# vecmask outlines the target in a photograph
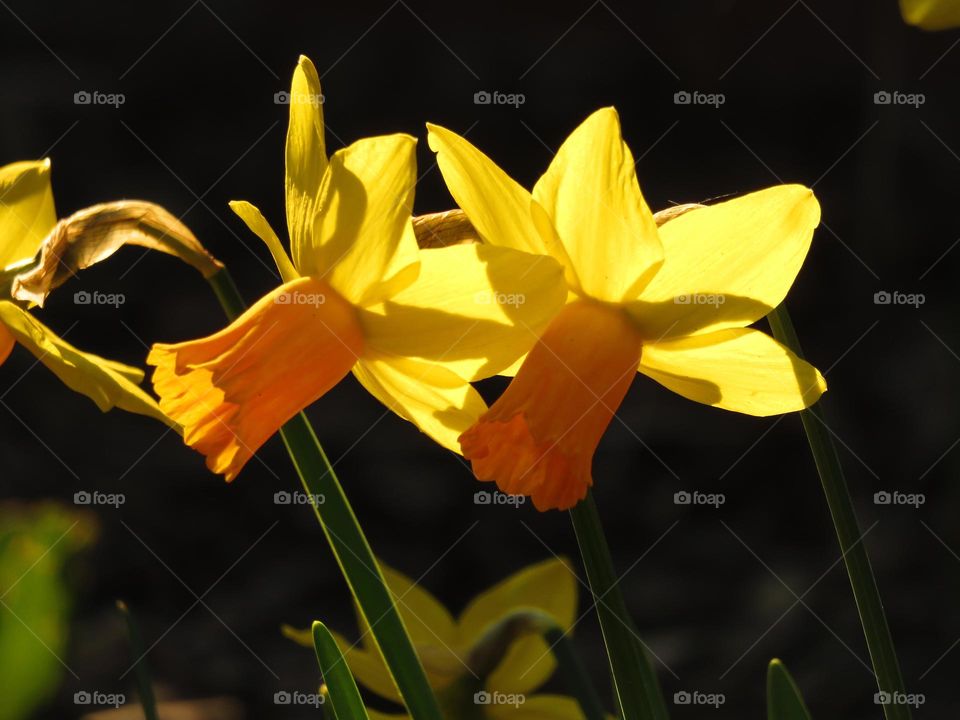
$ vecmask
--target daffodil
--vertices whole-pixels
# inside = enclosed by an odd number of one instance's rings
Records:
[[[591,457],[638,370],[683,397],[724,409],[760,416],[796,411],[812,404],[827,387],[819,372],[763,332],[748,327],[782,301],[801,267],[821,212],[811,189],[797,185],[781,185],[681,214],[659,228],[639,189],[632,154],[622,139],[617,111],[607,107],[596,112],[572,132],[530,194],[464,138],[439,126],[429,126],[429,141],[451,193],[485,243],[535,253],[563,271],[560,283],[568,300],[557,310],[505,392],[459,440],[478,480],[495,481],[504,492],[531,496],[537,509],[570,508],[583,498],[592,482]]]
[[[960,26],[960,2],[956,0],[900,0],[900,9],[905,22],[919,27],[926,30],[941,30]]]
[[[561,272],[532,255],[503,248],[461,246],[420,251],[411,222],[416,177],[415,138],[402,134],[364,138],[327,157],[319,78],[312,63],[302,56],[293,75],[286,149],[286,211],[290,255],[259,210],[248,202],[232,202],[231,207],[270,248],[284,283],[262,298],[228,327],[204,339],[154,346],[147,362],[157,367],[152,379],[163,409],[185,427],[185,442],[205,455],[208,468],[232,481],[257,449],[293,415],[322,396],[351,371],[372,395],[444,446],[458,452],[457,438],[487,407],[467,381],[502,371],[527,350],[531,343],[525,325],[543,326],[561,296],[553,291]],[[537,301],[509,306],[497,302],[498,285],[521,276],[536,289]],[[436,335],[446,341],[441,351],[421,339]]]
[[[576,617],[577,602],[576,579],[563,561],[554,559],[525,568],[474,598],[456,619],[432,594],[399,572],[382,566],[387,584],[426,671],[431,686],[449,717],[578,720],[584,717],[576,700],[562,695],[532,694],[552,676],[557,666],[550,648],[539,634],[523,631],[523,618],[549,617],[554,627],[569,633]],[[402,705],[402,699],[361,617],[362,639],[354,644],[341,635],[333,634],[357,682],[385,699]],[[313,645],[310,631],[284,627],[284,634],[309,648]],[[406,715],[370,711],[371,720],[402,720]]]
[[[16,162],[0,168],[0,365],[7,359],[16,344],[20,344],[73,390],[91,398],[103,412],[117,406],[128,411],[153,417],[169,423],[154,399],[136,385],[144,378],[141,370],[78,350],[40,322],[21,305],[12,300],[11,289],[19,273],[31,266],[44,240],[57,223],[50,177],[50,160]]]

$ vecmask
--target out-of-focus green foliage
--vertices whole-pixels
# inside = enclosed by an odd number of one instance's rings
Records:
[[[66,652],[71,595],[64,577],[64,567],[69,559],[93,541],[96,527],[92,516],[55,504],[47,503],[42,505],[0,504],[0,686],[4,689],[0,705],[0,720],[17,720],[28,717],[34,709],[54,693],[65,670],[61,660]]]

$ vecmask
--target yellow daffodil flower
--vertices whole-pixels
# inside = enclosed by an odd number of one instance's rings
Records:
[[[926,30],[941,30],[960,26],[960,0],[900,0],[900,9],[905,22],[919,27]]]
[[[472,600],[457,619],[434,597],[402,574],[382,565],[388,587],[396,599],[397,607],[427,673],[428,680],[449,717],[461,717],[456,707],[476,705],[476,713],[469,717],[555,720],[580,720],[584,717],[575,699],[556,695],[532,694],[553,675],[557,662],[540,634],[505,634],[501,631],[517,616],[542,613],[553,619],[555,626],[568,633],[576,618],[577,601],[576,578],[561,560],[549,560],[523,569]],[[402,699],[362,618],[358,618],[365,633],[358,643],[351,643],[339,634],[335,637],[356,680],[380,697],[402,705]],[[284,633],[304,646],[313,647],[311,632],[284,627]],[[370,711],[371,720],[402,720],[406,715]]]
[[[155,400],[136,385],[144,378],[141,370],[80,351],[59,337],[18,304],[11,300],[11,286],[19,271],[29,266],[37,254],[45,238],[57,223],[50,177],[50,160],[16,162],[0,168],[0,365],[7,359],[16,344],[22,345],[71,389],[92,399],[103,412],[117,406],[128,411],[153,417],[169,424],[169,419],[162,413]]]
[[[163,409],[185,427],[185,442],[205,455],[208,468],[232,481],[257,449],[293,415],[323,395],[351,371],[372,395],[444,446],[459,452],[457,438],[487,407],[467,381],[499,373],[533,345],[525,325],[543,326],[563,295],[554,291],[561,272],[533,255],[502,248],[461,246],[420,251],[411,221],[416,175],[415,138],[402,134],[365,138],[327,157],[319,78],[310,59],[300,57],[289,94],[290,116],[286,145],[286,209],[291,255],[257,208],[246,202],[232,202],[231,207],[269,247],[284,281],[228,327],[204,339],[153,347],[147,362],[157,367],[152,379]],[[496,302],[498,284],[521,278],[537,289],[537,302],[506,306]],[[418,339],[442,330],[447,344],[426,363]]]
[[[583,498],[592,482],[591,457],[638,370],[688,399],[738,412],[762,416],[799,410],[815,402],[827,386],[818,371],[764,333],[748,327],[782,301],[800,269],[821,213],[811,189],[796,185],[782,185],[681,214],[659,228],[640,191],[630,150],[622,140],[617,112],[608,107],[595,112],[570,135],[530,194],[465,139],[444,128],[429,125],[429,141],[451,193],[485,243],[537,254],[564,271],[561,283],[568,296],[520,367],[509,387],[485,415],[459,438],[478,480],[495,481],[504,492],[531,496],[537,509],[570,508]]]

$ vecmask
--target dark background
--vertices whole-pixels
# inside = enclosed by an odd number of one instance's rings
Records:
[[[232,271],[249,299],[276,283],[268,253],[227,208],[229,199],[250,199],[282,231],[285,107],[272,101],[287,86],[299,52],[312,57],[321,73],[330,151],[365,135],[404,131],[420,137],[417,213],[452,206],[423,137],[427,119],[466,134],[523,184],[531,186],[565,136],[594,108],[617,106],[647,200],[654,209],[793,181],[815,186],[825,219],[789,299],[808,356],[829,378],[828,408],[910,689],[927,697],[917,717],[945,717],[958,709],[960,532],[956,523],[960,371],[956,292],[960,131],[958,32],[930,34],[902,25],[895,0],[626,3],[359,3],[100,2],[95,4],[7,0],[0,9],[0,162],[50,155],[59,215],[102,201],[134,196],[161,203],[179,216]],[[169,697],[235,696],[257,717],[297,717],[297,710],[272,705],[279,689],[312,691],[318,678],[311,653],[281,638],[278,626],[318,618],[356,638],[348,595],[317,525],[306,508],[274,506],[273,493],[296,482],[280,441],[273,439],[232,486],[206,472],[201,458],[151,420],[116,412],[102,416],[87,399],[70,393],[21,349],[0,370],[0,497],[70,499],[80,489],[126,493],[121,510],[99,509],[102,540],[72,571],[79,595],[67,663],[73,670],[44,718],[73,717],[72,693],[80,689],[133,693],[129,651],[112,602],[124,596],[141,616],[155,679]],[[664,691],[724,692],[727,702],[719,711],[677,706],[674,717],[763,717],[765,664],[780,656],[795,675],[816,718],[879,718],[866,648],[818,480],[798,418],[756,419],[693,404],[639,376],[599,449],[594,468],[595,492],[640,633],[659,657]],[[459,460],[383,409],[350,378],[309,411],[377,553],[458,611],[472,595],[530,562],[577,551],[567,515],[473,505],[477,485]],[[141,365],[149,342],[193,338],[221,327],[222,313],[202,279],[177,261],[129,248],[71,283],[38,315],[79,347]],[[599,627],[590,613],[575,632],[600,689],[608,688]],[[72,291],[124,292],[127,302],[119,309],[73,305]],[[676,506],[672,494],[682,489],[725,493],[721,509]],[[922,508],[875,506],[872,493],[882,489],[925,493]],[[524,93],[521,108],[474,105],[478,90]],[[874,305],[875,291],[924,293],[922,308]],[[124,94],[122,107],[77,106],[72,97],[79,90]],[[679,90],[725,94],[721,108],[674,105]],[[921,108],[875,105],[879,90],[925,94]]]

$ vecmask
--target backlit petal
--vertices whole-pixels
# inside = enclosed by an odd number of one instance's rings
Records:
[[[820,207],[811,190],[801,185],[779,185],[714,205],[691,210],[665,223],[659,230],[665,256],[663,265],[635,303],[629,304],[630,311],[649,340],[709,332],[727,327],[744,327],[764,316],[784,299],[806,257],[814,230],[820,221]]]
[[[246,201],[230,201],[229,206],[245,223],[250,230],[264,241],[272,255],[284,282],[288,282],[300,277],[282,243],[268,222],[257,207]]]
[[[551,218],[569,257],[584,294],[603,301],[618,302],[635,297],[663,261],[663,254],[653,216],[640,191],[630,150],[622,140],[618,115],[612,107],[593,112],[564,142],[547,171],[536,184],[532,195]]]
[[[418,270],[418,249],[411,221],[416,175],[416,140],[408,135],[397,134],[362,139],[332,155],[323,186],[314,228],[315,274],[328,282],[350,301],[359,306],[369,305],[391,297],[416,279]]]
[[[518,609],[539,609],[553,617],[563,630],[568,630],[574,623],[577,603],[577,582],[569,567],[560,559],[551,559],[523,569],[477,597],[469,604],[460,617],[458,624],[462,646],[471,648],[492,625]],[[507,654],[488,679],[488,687],[507,693],[526,693],[542,685],[552,674],[556,666],[556,661],[548,646],[540,636],[527,636],[514,643]]]
[[[750,328],[737,328],[644,346],[639,370],[671,390],[694,401],[750,415],[766,416],[801,410],[813,404],[826,389],[826,382],[818,370],[764,333]]]
[[[171,426],[177,427],[161,410],[156,401],[136,385],[144,378],[142,371],[80,351],[59,337],[30,314],[13,303],[0,300],[0,327],[5,326],[0,332],[0,346],[4,345],[4,336],[12,336],[71,389],[88,397],[103,411],[118,408],[157,419]],[[4,348],[0,347],[0,357]]]
[[[8,358],[15,344],[15,338],[6,328],[1,322],[0,325],[0,366]]]
[[[354,368],[354,373],[360,383],[375,397],[395,413],[413,423],[433,440],[444,447],[458,453],[460,449],[457,439],[486,409],[486,405],[474,388],[463,379],[448,369],[439,365],[400,358],[388,358],[368,353]]]
[[[285,151],[285,167],[286,214],[293,260],[301,274],[309,274],[312,267],[312,255],[311,234],[313,230],[314,217],[322,180],[327,167],[322,100],[319,79],[313,63],[305,56],[301,56],[294,73],[288,98],[290,109]]]
[[[0,270],[14,263],[31,258],[37,253],[44,238],[57,223],[50,179],[50,159],[39,161],[16,162],[0,168]]]
[[[960,26],[960,4],[954,0],[900,0],[901,12],[905,21],[910,24],[915,25],[926,30],[940,30]]]
[[[437,154],[437,161],[451,195],[466,213],[477,232],[486,242],[535,254],[552,254],[557,250],[538,231],[531,212],[532,198],[530,192],[514,181],[487,156],[465,139],[445,128],[427,123],[429,147]]]
[[[420,274],[417,281],[385,303],[372,307],[360,314],[369,347],[383,354],[418,358],[441,363],[466,379],[474,380],[496,374],[508,367],[528,351],[565,300],[566,290],[561,266],[551,258],[484,244],[469,244],[420,251]]]
[[[226,328],[206,338],[179,343],[154,345],[146,362],[157,367],[152,378],[162,408],[185,428],[185,442],[206,456],[208,469],[232,480],[262,444],[290,418],[323,395],[348,373],[363,349],[362,333],[353,307],[327,285],[313,278],[302,278],[280,286],[260,300]]]

